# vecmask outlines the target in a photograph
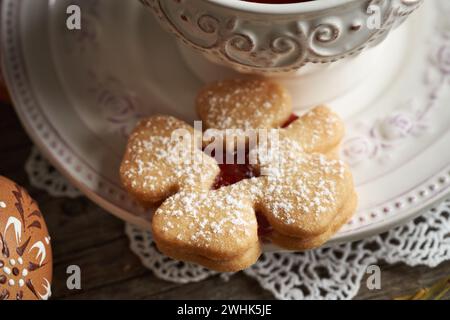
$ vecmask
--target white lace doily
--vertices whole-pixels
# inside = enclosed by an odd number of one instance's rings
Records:
[[[25,165],[25,169],[32,185],[37,188],[48,191],[52,196],[59,197],[65,196],[67,197],[74,198],[82,195],[80,191],[71,185],[40,153],[36,147],[34,147],[28,160]]]
[[[450,259],[450,198],[414,221],[384,234],[361,241],[324,248],[302,253],[267,253],[252,267],[243,272],[256,279],[262,287],[270,291],[277,299],[351,299],[358,293],[361,280],[365,274],[368,266],[382,260],[392,264],[402,262],[412,266],[422,265],[434,267],[442,262]],[[195,265],[171,260],[158,252],[153,243],[151,234],[126,224],[126,233],[129,237],[131,250],[138,255],[144,265],[160,278],[171,282],[184,283],[201,281],[216,273]],[[26,165],[26,169],[33,186],[46,190],[53,196],[67,196],[71,197],[82,195],[74,188],[34,149]],[[224,279],[232,275],[223,274]]]

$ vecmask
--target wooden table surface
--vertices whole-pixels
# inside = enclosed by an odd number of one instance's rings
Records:
[[[160,280],[142,266],[139,260],[129,249],[129,242],[124,232],[124,223],[108,213],[84,197],[73,199],[52,197],[45,192],[32,187],[24,170],[24,165],[32,147],[32,143],[23,129],[13,109],[9,106],[0,104],[0,174],[9,177],[25,187],[38,202],[45,217],[52,239],[54,260],[53,299],[273,299],[271,293],[261,288],[257,282],[241,273],[233,275],[227,283],[217,276],[198,283],[181,285]],[[450,273],[450,260],[433,269],[422,267],[411,268],[402,264],[392,265],[381,263],[382,290],[371,291],[367,289],[364,281],[357,299],[386,299],[412,293],[423,287],[429,286]],[[66,270],[69,265],[79,265],[82,272],[82,290],[68,291],[66,284],[67,277]]]

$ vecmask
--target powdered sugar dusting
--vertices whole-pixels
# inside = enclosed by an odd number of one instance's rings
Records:
[[[329,151],[328,148],[338,144],[342,138],[344,131],[342,122],[337,115],[333,113],[326,107],[317,107],[305,114],[301,119],[301,121],[296,121],[283,130],[283,134],[294,139],[300,137],[299,141],[306,152],[314,152],[318,151],[322,152]]]
[[[208,128],[213,128],[222,130],[239,128],[240,129],[269,128],[275,124],[279,124],[290,113],[291,107],[291,101],[289,96],[285,90],[279,86],[266,80],[258,79],[235,79],[216,83],[206,88],[199,96],[197,100],[197,105],[201,115]]]
[[[323,216],[331,219],[338,214],[342,204],[348,197],[351,178],[343,162],[320,154],[305,153],[305,146],[316,145],[321,138],[335,132],[337,118],[330,117],[320,118],[313,111],[302,118],[307,128],[321,125],[317,132],[313,130],[308,139],[293,139],[286,135],[277,143],[260,139],[258,147],[250,151],[249,156],[256,158],[255,172],[259,172],[261,176],[244,180],[233,185],[215,190],[210,190],[219,171],[216,160],[202,152],[201,146],[204,141],[196,141],[193,129],[175,118],[158,116],[151,118],[140,124],[131,136],[122,168],[122,178],[128,182],[132,189],[144,192],[152,200],[158,199],[165,200],[155,214],[153,222],[165,239],[206,248],[211,247],[222,247],[224,239],[232,239],[236,246],[257,237],[257,223],[255,211],[262,209],[263,213],[278,221],[278,224],[302,226],[305,221],[323,220]],[[182,143],[172,136],[173,131],[181,128],[186,129],[190,138]],[[236,119],[223,111],[216,112],[223,112],[223,123],[236,124]],[[247,125],[240,121],[239,125]],[[294,122],[292,126],[299,125]]]
[[[263,196],[262,205],[270,211],[272,215],[288,224],[296,223],[298,217],[304,214],[314,215],[319,220],[322,213],[331,212],[337,212],[342,201],[338,201],[338,189],[348,183],[345,164],[341,160],[329,159],[321,154],[310,154],[303,152],[300,144],[293,140],[286,138],[281,141],[278,148],[265,157],[260,158],[259,170],[267,175],[262,178],[263,188]]]
[[[157,211],[155,215],[155,220],[161,219],[163,224],[162,230],[166,235],[166,237],[175,239],[192,244],[200,244],[206,247],[213,243],[219,239],[229,238],[238,239],[244,239],[250,236],[252,232],[257,228],[252,206],[242,191],[238,192],[239,187],[233,186],[215,191],[191,192],[185,192],[183,191],[168,199]]]
[[[140,124],[130,137],[126,155],[121,167],[121,176],[127,186],[138,193],[146,193],[151,197],[155,194],[166,195],[172,193],[177,190],[203,188],[209,189],[219,171],[216,161],[203,153],[201,149],[201,141],[197,142],[191,128],[182,122],[170,117],[157,116],[151,118]],[[185,134],[182,140],[173,139],[173,133],[181,128]]]
[[[321,219],[321,215],[325,213],[337,214],[346,195],[340,189],[345,190],[345,184],[349,182],[344,163],[338,160],[328,158],[320,154],[308,154],[303,152],[301,146],[295,141],[288,139],[284,139],[276,150],[272,150],[264,159],[259,159],[258,169],[269,173],[267,175],[244,180],[232,186],[213,191],[191,192],[180,192],[166,201],[156,213],[163,225],[162,229],[168,238],[176,239],[181,242],[208,247],[211,243],[231,236],[238,239],[251,236],[256,224],[255,208],[262,208],[272,216],[284,224],[289,225],[301,223],[303,216],[306,215],[312,219]],[[275,153],[281,156],[275,158]]]

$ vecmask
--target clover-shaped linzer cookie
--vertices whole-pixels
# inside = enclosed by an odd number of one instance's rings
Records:
[[[215,160],[202,152],[197,140],[191,138],[191,145],[187,146],[180,144],[178,140],[173,139],[173,135],[176,130],[184,130],[193,136],[195,130],[187,124],[173,117],[158,115],[140,122],[129,137],[126,153],[122,162],[121,169],[122,183],[129,192],[144,205],[149,206],[159,203],[174,194],[182,190],[197,189],[208,189],[214,182],[220,170]],[[190,153],[182,155],[183,152]],[[187,159],[192,162],[183,161]]]
[[[220,132],[242,130],[254,130],[258,135],[258,142],[255,146],[246,141],[247,151],[246,162],[242,164],[219,164],[217,155],[204,153],[205,147],[211,140],[182,121],[166,116],[155,116],[141,122],[130,137],[125,156],[121,168],[121,175],[125,188],[145,205],[160,205],[152,218],[152,228],[154,239],[160,251],[175,259],[194,262],[218,271],[236,271],[248,267],[257,260],[261,252],[261,238],[268,239],[282,247],[295,250],[306,250],[322,245],[349,219],[356,209],[357,199],[350,170],[337,158],[335,151],[342,139],[344,132],[342,121],[326,107],[318,107],[300,117],[292,116],[291,98],[281,86],[264,79],[240,79],[216,83],[204,88],[197,98],[197,110],[205,128]],[[276,142],[262,138],[260,128],[277,133]],[[181,141],[174,138],[173,132],[188,132],[192,138]],[[224,133],[225,141],[229,138],[228,133]]]

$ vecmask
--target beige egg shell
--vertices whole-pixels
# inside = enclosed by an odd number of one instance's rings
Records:
[[[24,189],[5,177],[0,176],[0,300],[47,300],[51,294],[52,270],[52,253],[48,231],[42,214],[37,204]]]

